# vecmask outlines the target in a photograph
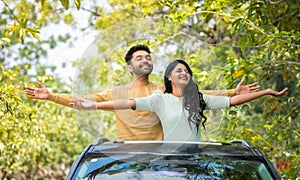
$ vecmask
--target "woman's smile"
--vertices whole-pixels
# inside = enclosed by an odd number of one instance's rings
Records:
[[[179,63],[174,69],[171,73],[170,77],[169,78],[170,81],[172,81],[172,84],[177,87],[179,88],[183,88],[189,83],[190,79],[190,75],[187,69],[184,65]]]

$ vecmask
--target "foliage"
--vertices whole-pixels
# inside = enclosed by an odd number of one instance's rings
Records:
[[[0,21],[0,46],[1,50],[0,57],[0,62],[4,64],[8,67],[16,65],[29,64],[34,66],[40,63],[41,59],[47,57],[48,51],[46,50],[55,48],[59,42],[65,42],[70,38],[70,34],[62,35],[56,35],[54,34],[48,37],[40,38],[40,31],[49,25],[55,23],[60,23],[62,18],[66,24],[72,24],[72,15],[64,13],[63,7],[57,2],[41,1],[39,4],[39,1],[9,1],[1,0],[0,2],[1,6],[4,5],[0,10],[1,14]]]
[[[74,112],[67,110],[60,109],[59,107],[49,103],[36,102],[25,97],[23,91],[24,83],[29,81],[28,77],[21,74],[21,67],[18,66],[10,69],[5,69],[1,65],[0,72],[1,85],[0,88],[1,97],[0,105],[1,109],[0,114],[1,120],[0,139],[1,169],[0,174],[3,178],[8,177],[13,177],[12,175],[18,175],[18,172],[23,172],[19,174],[21,179],[28,179],[38,175],[46,177],[48,176],[52,177],[61,178],[65,176],[67,168],[81,150],[85,141],[81,134],[76,122]],[[44,75],[40,80],[43,79],[47,82],[51,82],[51,76]],[[57,169],[54,174],[53,169]]]
[[[9,5],[5,0],[1,0],[5,7],[1,13],[4,18],[0,20],[5,24],[0,23],[0,26],[4,26],[0,38],[0,47],[4,47],[10,44],[14,44],[20,42],[24,42],[26,36],[34,38],[41,41],[41,38],[39,37],[40,31],[39,29],[47,25],[51,22],[58,22],[60,18],[63,14],[63,11],[69,9],[70,5],[69,0],[60,0],[60,4],[56,1],[48,1],[42,0],[33,2],[27,1],[9,1]],[[80,7],[80,0],[74,0],[74,4],[78,10]],[[65,19],[69,19],[70,14],[65,15]],[[9,6],[14,5],[13,9]]]
[[[86,54],[94,53],[94,57],[84,57],[75,62],[74,66],[78,71],[73,93],[80,95],[104,90],[118,84],[130,82],[131,76],[126,71],[126,65],[123,58],[124,54],[132,44],[145,43],[152,48],[156,68],[150,79],[154,82],[162,83],[161,77],[166,63],[176,58],[185,58],[191,65],[201,89],[227,89],[234,88],[242,77],[247,77],[246,83],[258,81],[262,88],[272,88],[279,90],[285,87],[289,87],[289,94],[285,97],[264,97],[247,104],[226,110],[211,112],[207,112],[208,117],[207,127],[202,136],[209,140],[223,141],[235,139],[245,139],[265,152],[272,161],[276,162],[283,178],[292,179],[299,177],[299,134],[299,110],[300,61],[299,44],[300,40],[299,7],[299,1],[295,0],[264,1],[260,0],[226,0],[187,1],[179,0],[107,0],[109,8],[99,5],[95,5],[90,8],[91,16],[88,20],[91,28],[101,32],[93,44],[97,47],[97,52],[87,48]],[[73,20],[71,13],[65,13],[65,9],[69,8],[71,2],[64,0],[58,1],[40,1],[40,7],[33,2],[18,2],[14,1],[4,8],[0,20],[0,35],[0,45],[5,50],[14,48],[21,44],[16,57],[9,51],[0,57],[1,62],[6,65],[10,59],[20,62],[20,69],[2,70],[1,74],[15,71],[14,76],[7,76],[7,83],[1,80],[1,92],[7,92],[1,95],[2,111],[1,118],[6,118],[1,133],[6,133],[7,141],[1,140],[0,149],[11,147],[6,144],[34,144],[37,140],[45,145],[34,153],[9,151],[4,153],[1,149],[1,158],[7,158],[4,162],[11,164],[6,171],[11,173],[17,165],[13,160],[9,160],[9,154],[14,152],[18,156],[30,157],[43,165],[47,162],[45,149],[55,155],[56,163],[61,158],[66,156],[65,150],[60,149],[67,140],[74,139],[74,144],[82,141],[77,133],[68,133],[60,137],[56,135],[70,130],[59,131],[58,123],[65,127],[76,127],[74,119],[75,114],[49,103],[32,101],[19,94],[20,90],[15,89],[24,75],[28,74],[26,67],[32,65],[42,56],[47,56],[47,52],[40,48],[48,43],[50,48],[55,46],[58,41],[54,36],[48,40],[38,42],[26,35],[39,39],[39,29],[53,23],[58,23],[61,19],[70,24]],[[90,137],[98,136],[98,128],[102,128],[103,135],[114,139],[115,131],[111,114],[94,112],[89,114],[76,114],[84,135]],[[58,81],[44,76],[46,69],[52,67],[39,67],[39,74],[52,87],[54,91],[63,92],[64,88],[59,88]],[[46,122],[51,124],[55,133],[49,134],[41,124]],[[28,133],[22,134],[26,139],[13,140],[23,131]],[[26,170],[25,161],[18,161],[21,165],[19,170]],[[72,148],[67,151],[70,155],[81,149]],[[20,124],[28,128],[21,131],[19,126],[8,125]],[[75,1],[76,8],[82,6],[79,1]],[[49,149],[49,142],[58,144]],[[70,118],[70,122],[60,121],[66,117]],[[99,115],[103,123],[95,125],[99,119]],[[83,121],[85,116],[90,117],[88,122]],[[34,139],[31,135],[41,134]],[[37,109],[46,109],[39,113]],[[30,163],[37,167],[39,163]],[[23,79],[26,82],[33,79]],[[29,103],[35,106],[28,106]]]

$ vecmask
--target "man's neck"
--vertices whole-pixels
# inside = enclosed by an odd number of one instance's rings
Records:
[[[133,82],[132,80],[132,85],[130,86],[136,86],[134,87],[141,86],[145,86],[149,84],[149,76],[147,75],[143,75],[145,76],[134,77]]]

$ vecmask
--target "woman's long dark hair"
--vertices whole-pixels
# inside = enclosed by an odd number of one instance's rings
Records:
[[[207,119],[204,115],[203,112],[206,106],[206,104],[204,100],[203,99],[203,95],[200,91],[199,93],[198,87],[192,79],[193,74],[190,68],[186,62],[182,60],[176,60],[172,62],[171,62],[166,69],[164,77],[165,91],[165,93],[172,93],[173,89],[172,88],[171,81],[169,80],[169,76],[170,76],[172,72],[179,63],[184,65],[187,69],[191,77],[189,82],[187,86],[184,88],[183,95],[183,106],[189,113],[189,114],[188,120],[191,127],[191,123],[194,123],[197,129],[197,134],[199,130],[199,126],[202,120],[203,119],[204,119],[202,123],[203,127],[205,128],[204,122],[205,123]]]

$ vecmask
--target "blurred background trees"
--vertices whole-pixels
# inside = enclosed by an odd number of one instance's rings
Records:
[[[269,87],[279,90],[289,86],[289,95],[282,97],[264,97],[247,104],[226,110],[206,113],[209,117],[206,130],[202,130],[204,140],[215,141],[225,141],[235,139],[245,139],[265,152],[276,165],[283,178],[294,179],[299,176],[299,156],[300,128],[299,115],[300,55],[299,51],[300,39],[300,2],[296,0],[263,1],[259,0],[218,1],[148,0],[107,0],[100,3],[89,1],[25,1],[1,0],[0,35],[0,81],[0,105],[0,154],[0,178],[5,179],[13,178],[22,179],[35,179],[53,175],[57,179],[64,179],[68,168],[75,157],[94,137],[101,136],[115,138],[114,114],[101,112],[78,112],[69,108],[64,108],[51,102],[31,100],[23,94],[24,86],[35,86],[35,81],[42,81],[52,92],[69,93],[80,95],[100,91],[113,86],[129,82],[131,77],[126,71],[126,65],[123,58],[125,53],[132,44],[143,43],[152,47],[155,64],[155,70],[150,80],[161,84],[164,67],[169,61],[182,57],[190,63],[196,76],[200,89],[233,89],[242,78],[246,78],[246,83],[258,82],[263,89]],[[74,34],[68,33],[58,36],[59,28],[46,38],[41,36],[41,31],[51,25],[61,23],[66,24],[85,33],[89,31],[99,32],[99,35],[86,50],[83,56],[74,60],[73,66],[77,71],[75,77],[67,82],[59,77],[56,70],[60,64],[51,65],[44,63],[52,49],[60,44],[76,43]],[[86,27],[79,29],[75,14],[82,11],[91,13],[85,23]]]

